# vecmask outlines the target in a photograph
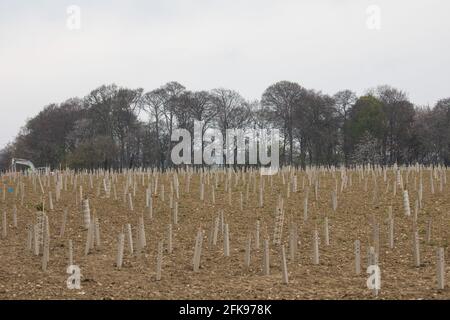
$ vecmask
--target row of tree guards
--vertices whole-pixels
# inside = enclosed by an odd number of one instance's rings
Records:
[[[411,236],[411,267],[420,268],[425,263],[421,254],[423,245],[435,248],[436,288],[442,290],[445,286],[446,214],[436,217],[437,221],[428,216],[424,225],[425,235],[420,237],[419,218],[425,205],[425,189],[429,196],[448,197],[447,180],[448,168],[439,166],[431,167],[416,165],[403,167],[359,166],[352,169],[332,167],[309,167],[305,170],[287,166],[271,176],[260,175],[258,170],[210,169],[186,168],[161,172],[157,169],[126,170],[121,172],[97,170],[76,172],[71,170],[57,171],[51,174],[8,172],[2,176],[2,241],[9,239],[9,229],[20,229],[19,222],[24,223],[26,251],[42,260],[42,271],[47,272],[52,258],[50,240],[63,241],[69,223],[78,223],[70,220],[69,202],[74,205],[85,242],[84,251],[85,256],[104,250],[101,233],[102,221],[108,213],[97,214],[98,208],[91,208],[91,200],[121,204],[127,212],[128,222],[124,224],[116,238],[115,268],[123,270],[125,260],[150,252],[146,227],[166,215],[170,220],[157,242],[155,279],[159,282],[164,276],[164,267],[177,248],[176,234],[183,228],[194,226],[195,231],[192,235],[192,269],[193,273],[206,272],[202,266],[202,258],[221,244],[222,255],[228,258],[237,252],[243,252],[242,267],[247,270],[255,266],[255,260],[263,261],[259,268],[261,275],[273,274],[271,260],[277,260],[282,283],[289,284],[289,269],[299,264],[299,256],[310,256],[311,265],[321,265],[321,248],[330,246],[333,242],[332,230],[339,214],[339,198],[353,189],[370,195],[371,206],[379,206],[383,199],[390,199],[390,204],[384,207],[385,219],[372,214],[368,224],[364,223],[369,231],[369,239],[364,239],[358,229],[354,241],[354,275],[363,273],[361,247],[367,247],[367,266],[382,264],[384,245],[391,250],[396,249],[396,223],[408,224]],[[239,242],[230,218],[231,212],[250,210],[262,211],[268,208],[273,214],[252,221],[243,219],[248,231]],[[180,204],[194,199],[197,203],[210,205],[213,209],[208,223],[199,222],[195,217],[180,216]],[[40,201],[33,221],[21,219],[21,211],[25,211],[27,201],[37,197]],[[66,239],[68,265],[74,265],[74,239]],[[310,252],[300,252],[299,246],[303,240],[310,241]],[[50,220],[60,225],[59,232],[51,237]],[[303,207],[287,207],[291,198],[297,198]],[[309,226],[309,240],[299,231],[300,225]],[[400,196],[403,212],[394,211],[395,200]],[[332,187],[328,196],[321,190],[325,184]],[[322,203],[328,203],[326,208],[318,208]],[[13,193],[7,192],[7,188],[13,186]],[[61,215],[53,214],[61,209]]]

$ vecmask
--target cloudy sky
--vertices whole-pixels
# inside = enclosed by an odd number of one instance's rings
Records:
[[[164,0],[92,1],[36,0],[32,1],[0,0],[0,148],[13,139],[28,117],[35,116],[46,104],[63,101],[74,96],[83,96],[102,84],[115,83],[122,86],[151,90],[169,81],[175,80],[192,90],[220,87],[235,89],[248,99],[258,99],[269,85],[280,80],[296,81],[306,88],[314,88],[329,94],[348,88],[362,94],[368,88],[381,84],[389,84],[406,91],[413,102],[421,105],[434,104],[438,99],[450,96],[450,1],[446,0],[338,0]],[[67,9],[71,4],[81,8],[81,30],[70,30],[67,26]],[[373,21],[373,11],[366,12],[371,4],[380,8],[380,30],[368,28],[367,21]]]

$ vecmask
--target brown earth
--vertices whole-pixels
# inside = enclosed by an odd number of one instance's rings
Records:
[[[22,177],[26,192],[23,207],[16,191],[18,182],[6,176],[2,176],[3,183],[15,189],[13,193],[6,193],[6,201],[0,202],[0,212],[7,211],[8,233],[6,238],[0,240],[0,299],[294,299],[450,299],[449,285],[443,290],[436,290],[436,248],[442,245],[448,258],[450,188],[447,184],[439,192],[439,182],[435,181],[435,195],[430,192],[429,171],[424,170],[423,208],[419,211],[417,223],[420,237],[421,267],[413,267],[412,218],[405,216],[401,188],[393,197],[392,186],[395,176],[392,170],[388,172],[389,189],[388,193],[382,174],[378,176],[378,201],[373,201],[374,184],[370,174],[360,180],[356,171],[351,172],[353,184],[340,193],[340,172],[335,173],[338,180],[338,207],[335,213],[331,208],[331,193],[336,185],[331,173],[321,172],[318,202],[314,199],[314,187],[309,188],[309,220],[305,223],[303,219],[303,202],[307,188],[301,188],[305,172],[298,172],[298,191],[286,199],[287,184],[283,185],[280,175],[273,176],[273,188],[265,176],[264,207],[259,209],[258,183],[254,193],[252,182],[249,202],[245,201],[245,187],[241,179],[236,187],[233,179],[232,205],[228,205],[228,194],[224,192],[224,173],[216,193],[216,205],[211,204],[211,185],[205,185],[205,202],[199,200],[199,174],[193,174],[189,194],[185,192],[185,176],[180,174],[179,224],[174,227],[173,254],[164,253],[161,281],[155,281],[157,242],[166,238],[167,227],[171,219],[169,204],[170,174],[161,175],[158,185],[165,184],[165,202],[158,195],[154,195],[154,216],[151,221],[147,216],[145,206],[145,190],[150,180],[146,175],[144,188],[137,173],[137,190],[133,201],[135,210],[131,212],[122,198],[126,175],[120,175],[117,187],[118,200],[106,199],[102,187],[100,197],[96,196],[98,183],[102,183],[102,177],[95,177],[93,189],[89,187],[89,179],[85,177],[83,185],[84,192],[100,220],[102,246],[87,256],[83,256],[87,233],[82,227],[82,213],[75,200],[76,192],[68,182],[68,191],[62,191],[60,200],[48,214],[50,222],[50,261],[46,273],[41,270],[41,258],[26,249],[27,225],[35,222],[36,207],[42,196],[39,186],[34,193],[30,178]],[[282,284],[279,250],[272,244],[274,224],[274,211],[279,194],[284,198],[285,217],[283,239],[288,254],[289,223],[293,221],[298,225],[300,242],[295,262],[288,259],[289,284]],[[131,223],[136,242],[138,216],[144,212],[147,245],[144,254],[129,255],[125,244],[124,266],[120,271],[115,266],[118,236],[124,224]],[[366,285],[367,250],[371,242],[371,219],[374,214],[380,225],[380,244],[381,292],[376,298]],[[248,233],[254,234],[256,219],[261,219],[262,238],[267,234],[271,240],[271,268],[269,277],[262,274],[262,251],[252,247],[250,269],[244,268],[244,249]],[[208,239],[212,222],[220,209],[224,210],[225,221],[229,224],[231,257],[224,257],[222,236],[215,247],[208,249]],[[69,290],[66,285],[67,248],[69,238],[74,242],[74,263],[81,268],[82,277],[81,290]],[[194,273],[192,263],[196,233],[199,227],[205,229],[200,272]],[[393,206],[395,222],[395,248],[390,250],[387,241],[387,214],[389,205]],[[316,226],[320,237],[320,265],[312,265],[312,232]],[[362,271],[360,275],[354,275],[354,242],[357,238],[361,241]],[[58,237],[64,207],[69,207],[70,216],[64,237]],[[326,247],[323,237],[323,218],[326,214],[329,218],[331,244]],[[411,213],[417,196],[412,182],[417,173],[412,170],[409,176]],[[425,241],[425,232],[429,216],[433,218],[431,243]],[[18,209],[18,228],[13,228],[12,210],[15,203]],[[239,208],[240,192],[244,193],[244,211]],[[53,198],[55,194],[55,181],[50,177]],[[364,179],[368,179],[368,192],[364,191]],[[49,187],[45,185],[47,204]]]

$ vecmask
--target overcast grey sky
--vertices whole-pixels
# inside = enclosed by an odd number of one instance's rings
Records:
[[[0,148],[13,139],[28,118],[34,116],[47,104],[62,101],[75,96],[83,96],[102,84],[115,83],[122,86],[151,90],[169,81],[175,80],[192,90],[224,87],[237,90],[247,99],[259,99],[264,90],[272,83],[282,80],[296,81],[303,86],[332,94],[342,89],[351,89],[361,94],[368,88],[381,84],[389,84],[407,91],[412,102],[422,105],[435,103],[438,99],[450,96],[450,0],[385,0],[381,1],[349,0],[240,0],[216,0],[84,1],[38,0],[32,1],[0,0]],[[66,25],[68,15],[66,10],[72,4],[81,8],[81,30],[69,30]],[[365,11],[369,5],[378,5],[380,9],[380,30],[368,29],[367,24],[369,14]]]

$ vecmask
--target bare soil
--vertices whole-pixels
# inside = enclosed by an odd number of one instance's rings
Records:
[[[340,192],[340,173],[336,172],[338,184],[338,209],[333,213],[331,195],[335,187],[335,180],[330,172],[321,172],[317,201],[304,171],[297,171],[298,191],[287,196],[288,173],[283,186],[281,175],[274,175],[272,187],[269,177],[265,176],[264,207],[259,209],[259,175],[256,188],[250,185],[249,201],[245,201],[246,188],[241,178],[236,186],[232,175],[232,205],[228,204],[228,193],[224,192],[224,173],[215,194],[217,203],[212,205],[211,192],[213,177],[205,187],[205,201],[200,201],[199,174],[192,174],[189,194],[185,189],[185,176],[180,174],[179,224],[173,227],[173,254],[164,253],[161,281],[156,281],[156,258],[158,241],[163,240],[166,244],[167,228],[172,216],[169,204],[171,174],[162,174],[158,185],[165,184],[165,201],[161,201],[161,193],[153,194],[154,216],[149,220],[145,200],[145,191],[149,183],[147,174],[143,186],[140,174],[136,174],[136,194],[133,198],[134,212],[129,211],[128,203],[122,199],[126,175],[120,175],[116,184],[118,199],[105,197],[101,176],[95,176],[92,189],[86,175],[83,182],[83,191],[90,201],[91,212],[95,211],[99,218],[102,246],[85,257],[84,253],[87,231],[82,227],[83,218],[80,205],[75,203],[77,193],[69,182],[67,191],[61,191],[61,199],[56,203],[54,177],[45,178],[45,201],[48,208],[48,191],[53,191],[54,211],[47,211],[50,223],[50,260],[47,271],[43,272],[41,266],[42,256],[36,256],[26,248],[27,225],[35,222],[36,208],[43,196],[38,185],[35,192],[30,177],[20,177],[25,184],[25,194],[23,206],[17,191],[19,178],[2,177],[3,184],[15,190],[11,193],[6,192],[6,201],[0,201],[0,212],[7,211],[8,236],[0,241],[0,299],[302,299],[450,299],[448,284],[444,290],[436,290],[436,247],[445,247],[445,257],[449,256],[448,244],[449,238],[450,186],[444,184],[443,191],[439,191],[439,182],[435,180],[435,193],[431,194],[428,170],[423,171],[423,208],[419,211],[417,223],[420,239],[421,267],[414,267],[412,236],[413,219],[404,215],[402,190],[399,185],[395,198],[392,191],[396,173],[390,169],[386,183],[381,174],[377,176],[378,199],[374,200],[374,185],[372,175],[367,173],[361,180],[357,171],[352,171],[352,184]],[[144,215],[147,246],[142,254],[130,255],[125,244],[124,267],[118,271],[116,264],[118,235],[126,223],[131,223],[136,244],[138,219]],[[372,244],[371,223],[373,216],[380,224],[380,241],[379,264],[381,271],[381,289],[377,298],[366,286],[367,251]],[[284,198],[285,217],[282,239],[287,251],[289,284],[282,284],[280,249],[273,245],[275,210],[279,195]],[[250,269],[244,267],[244,251],[248,234],[252,234],[254,244],[255,225],[258,218],[261,222],[261,239],[270,238],[270,276],[262,275],[262,247],[258,250],[252,245]],[[221,208],[224,212],[225,221],[229,224],[231,256],[226,258],[223,253],[223,238],[220,232],[217,246],[210,248],[208,244],[211,227]],[[80,267],[82,275],[81,290],[70,290],[66,287],[68,259],[68,239],[74,242],[74,263]],[[199,227],[205,231],[199,273],[194,273],[192,264],[196,234]],[[298,225],[300,243],[294,262],[289,257],[289,226],[293,221]],[[314,228],[318,230],[320,239],[320,265],[312,265],[312,236]],[[409,191],[412,216],[417,195],[418,173],[413,171],[409,175]],[[388,206],[392,206],[395,223],[395,247],[391,250],[388,245]],[[361,241],[362,273],[356,276],[354,269],[354,242],[357,238]],[[70,208],[64,237],[59,236],[64,207]],[[309,217],[306,223],[302,217],[305,193],[309,191]],[[329,218],[330,246],[324,245],[324,216]],[[432,218],[432,235],[429,244],[425,239],[427,221]],[[18,212],[18,228],[13,227],[12,212],[15,204]],[[244,196],[244,211],[240,210],[240,191]],[[101,193],[97,197],[97,185],[101,183]],[[391,186],[386,193],[387,182]],[[365,192],[365,179],[368,186]]]

